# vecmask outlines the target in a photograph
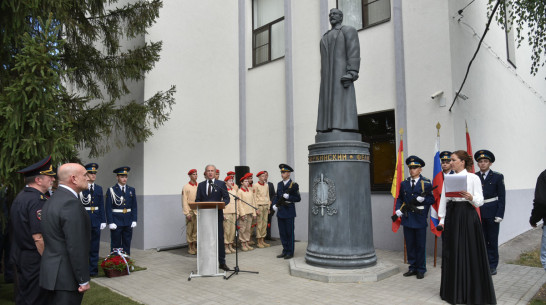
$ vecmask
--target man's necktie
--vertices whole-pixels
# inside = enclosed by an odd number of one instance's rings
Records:
[[[412,190],[414,188],[415,184],[415,180],[413,179],[411,180],[411,184]]]
[[[123,186],[122,189],[122,193],[125,194],[125,186]]]
[[[91,185],[89,190],[91,195],[93,195],[94,191],[93,185]]]
[[[212,186],[210,181],[209,180],[208,187],[208,191],[207,195],[210,195],[212,191]]]

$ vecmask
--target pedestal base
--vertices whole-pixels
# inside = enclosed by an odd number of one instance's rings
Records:
[[[318,267],[307,264],[303,257],[290,259],[290,275],[327,283],[346,283],[369,282],[376,282],[387,278],[400,272],[399,267],[396,265],[387,261],[378,260],[375,266],[358,269],[335,269]]]

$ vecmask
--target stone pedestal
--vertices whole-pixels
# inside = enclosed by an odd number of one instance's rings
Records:
[[[310,184],[308,245],[305,258],[306,263],[315,266],[327,268],[339,268],[348,269],[363,268],[375,265],[377,261],[373,241],[369,169],[370,163],[369,144],[362,142],[360,134],[344,132],[332,132],[315,136],[317,143],[309,146],[309,178]]]

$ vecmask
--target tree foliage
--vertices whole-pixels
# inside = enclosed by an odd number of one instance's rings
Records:
[[[532,62],[530,73],[536,75],[540,67],[543,67],[546,62],[545,54],[546,50],[546,41],[545,37],[546,29],[546,0],[497,0],[504,2],[504,5],[500,5],[500,9],[495,17],[499,25],[505,30],[507,25],[509,30],[515,30],[517,43],[518,48],[526,39],[532,50],[531,58]],[[490,12],[496,1],[489,0],[489,8]]]
[[[91,157],[97,157],[109,151],[111,142],[118,147],[127,146],[132,147],[137,143],[146,141],[152,134],[152,130],[162,125],[169,117],[169,113],[174,102],[175,86],[159,92],[144,101],[129,100],[130,88],[143,79],[159,59],[162,43],[145,41],[146,31],[158,18],[162,0],[132,0],[122,5],[116,0],[2,0],[0,4],[0,104],[0,185],[7,187],[12,195],[23,180],[14,172],[48,155],[52,155],[54,162],[78,161],[78,150],[89,149]]]

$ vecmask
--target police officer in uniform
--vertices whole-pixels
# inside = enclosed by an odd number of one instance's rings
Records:
[[[416,275],[418,279],[423,279],[426,271],[426,243],[427,219],[430,206],[435,202],[432,192],[432,184],[430,180],[421,175],[422,168],[426,163],[420,158],[416,156],[411,156],[406,159],[406,163],[409,169],[410,177],[401,183],[400,188],[399,195],[396,202],[396,215],[402,217],[401,223],[404,227],[404,236],[406,243],[408,262],[410,264],[408,272],[402,275],[406,277]],[[415,206],[414,212],[410,210],[409,206]],[[403,211],[402,205],[405,205],[405,214]]]
[[[444,175],[453,174],[454,172],[451,168],[451,156],[452,152],[448,151],[442,151],[440,154],[440,158],[442,171]]]
[[[24,174],[24,181],[26,185],[22,191],[18,194],[13,202],[11,210],[11,221],[13,236],[11,248],[11,257],[16,267],[16,274],[17,294],[15,297],[16,304],[47,304],[48,298],[48,292],[39,286],[39,276],[41,259],[44,249],[44,243],[40,224],[43,206],[48,198],[44,195],[53,184],[55,173],[52,168],[50,155],[44,159],[18,172]]]
[[[95,184],[96,176],[99,165],[96,163],[91,163],[84,166],[87,171],[88,179],[89,177],[88,188],[80,193],[80,199],[88,214],[91,222],[91,240],[89,256],[89,266],[90,276],[98,276],[98,267],[99,251],[101,230],[103,230],[106,226],[106,220],[104,204],[103,191],[102,186]]]
[[[273,203],[273,208],[277,213],[277,217],[280,237],[283,248],[282,254],[277,255],[277,258],[289,259],[294,257],[294,225],[296,213],[295,203],[301,201],[298,184],[290,179],[290,175],[294,170],[289,166],[285,164],[280,164],[279,167],[281,172],[281,176],[283,180],[278,183],[277,190],[277,195]]]
[[[106,203],[105,201],[107,221],[111,232],[111,250],[123,247],[123,251],[130,255],[130,250],[133,228],[137,226],[137,200],[135,190],[133,187],[127,185],[127,177],[131,167],[123,166],[112,171],[117,175],[117,183],[106,191]]]
[[[480,172],[475,174],[481,178],[484,199],[484,203],[480,208],[481,220],[483,232],[486,244],[491,274],[494,275],[497,273],[497,269],[499,257],[498,250],[498,239],[500,224],[504,217],[505,205],[505,189],[503,174],[490,170],[491,164],[495,161],[495,157],[493,153],[487,150],[480,150],[475,153],[474,157],[478,164]]]

